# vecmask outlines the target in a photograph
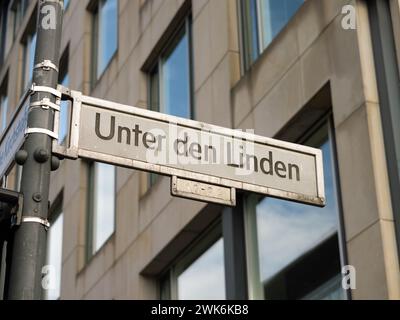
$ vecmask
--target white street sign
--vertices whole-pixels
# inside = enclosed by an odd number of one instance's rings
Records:
[[[59,146],[54,140],[53,153],[75,159],[79,157],[157,173],[212,185],[243,190],[320,206],[325,205],[323,176],[322,155],[321,150],[313,148],[263,137],[254,134],[175,117],[143,109],[85,96],[78,92],[72,91],[72,120],[68,147]],[[202,197],[210,197],[201,184],[190,186],[181,183],[174,186],[182,186],[182,193],[188,193],[191,189],[201,193]],[[218,191],[228,195],[231,191],[222,189]],[[223,201],[234,202],[234,197]]]
[[[17,151],[19,151],[25,140],[25,131],[27,127],[28,107],[29,101],[26,101],[29,95],[29,90],[22,98],[12,118],[9,125],[2,136],[0,142],[0,179],[4,177],[9,169],[14,160],[15,155]]]

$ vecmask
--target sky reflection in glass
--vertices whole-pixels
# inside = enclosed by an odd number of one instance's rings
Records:
[[[7,127],[7,123],[8,105],[8,97],[6,96],[0,96],[0,117],[1,121],[0,126],[0,136],[6,128]]]
[[[33,74],[34,61],[35,55],[35,50],[36,48],[37,36],[35,32],[32,36],[28,37],[27,44],[26,43],[25,62],[26,63],[25,67],[28,70],[25,70],[25,84],[24,82],[25,89],[32,80]]]
[[[101,76],[108,64],[117,49],[118,27],[118,12],[117,8],[118,8],[116,0],[102,0],[100,4],[99,13],[99,25],[98,36],[97,69],[97,77]]]
[[[60,144],[65,143],[69,128],[69,120],[70,102],[68,101],[61,101],[60,106],[60,113],[59,134],[59,142]],[[70,75],[66,74],[63,79],[61,83],[62,86],[68,87],[69,85],[69,76]]]
[[[338,211],[336,194],[334,186],[332,167],[331,163],[332,157],[329,143],[327,140],[322,146],[325,181],[325,188],[327,203],[326,207],[321,208],[270,198],[264,198],[256,207],[257,221],[259,257],[261,280],[264,281],[276,274],[296,259],[313,247],[336,232],[337,228],[337,219]]]
[[[162,69],[163,101],[164,112],[168,114],[185,118],[190,118],[190,84],[189,61],[189,46],[187,33],[185,33],[179,41],[175,48],[171,52],[163,61]]]
[[[93,244],[93,250],[94,252],[98,251],[109,237],[110,237],[114,230],[115,216],[115,168],[114,166],[102,163],[95,163],[94,166],[94,196],[93,221],[94,227],[93,237],[94,235]]]
[[[304,2],[304,0],[260,0],[261,12],[263,46],[265,49],[273,39],[283,28],[288,22],[295,13]]]
[[[221,238],[188,267],[178,278],[178,298],[181,300],[210,300],[225,299],[225,281],[224,264],[223,239]]]
[[[51,266],[50,272],[54,272],[51,274],[49,274],[51,280],[54,281],[51,285],[49,289],[45,291],[45,296],[47,300],[55,300],[60,297],[61,287],[62,256],[63,230],[63,214],[61,213],[51,225],[50,229],[48,230],[47,243],[47,265]]]

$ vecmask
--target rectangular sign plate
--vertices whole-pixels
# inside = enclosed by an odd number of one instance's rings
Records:
[[[229,129],[112,102],[83,95],[79,92],[71,91],[72,105],[72,114],[69,144],[65,147],[58,145],[56,140],[53,145],[53,153],[69,158],[84,158],[191,180],[263,194],[284,199],[321,206],[325,205],[323,176],[322,153],[317,149],[264,137],[233,129]]]
[[[27,127],[28,108],[29,100],[27,101],[30,91],[28,90],[21,99],[9,125],[1,137],[0,144],[0,180],[6,174],[14,160],[15,155],[17,151],[19,151],[25,140],[25,131]]]
[[[198,200],[206,202],[210,202],[217,203],[230,206],[236,206],[236,189],[228,187],[212,185],[213,184],[199,182],[176,177],[177,176],[173,176],[171,180],[171,194],[174,196]]]

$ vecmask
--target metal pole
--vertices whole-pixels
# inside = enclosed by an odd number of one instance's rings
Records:
[[[21,224],[15,232],[11,266],[8,299],[17,300],[41,300],[42,292],[41,280],[42,276],[42,268],[45,262],[46,250],[46,229],[45,225],[48,217],[48,201],[50,177],[52,159],[51,152],[51,146],[52,138],[45,133],[29,133],[23,147],[26,152],[23,166],[21,189],[24,199]],[[42,86],[56,88],[58,81],[58,73],[63,9],[63,0],[40,0],[38,8],[37,33],[37,39],[33,77],[34,86]],[[53,131],[54,117],[54,109],[41,106],[31,107],[28,117],[28,128],[39,128]],[[55,104],[56,98],[52,93],[44,92],[34,92],[31,98],[31,103],[41,101],[46,98]]]

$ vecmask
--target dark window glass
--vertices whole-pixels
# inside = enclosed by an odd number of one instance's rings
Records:
[[[257,200],[255,206],[257,237],[257,249],[259,276],[264,298],[269,299],[344,299],[344,292],[341,287],[341,269],[338,236],[338,219],[339,215],[338,200],[335,186],[331,145],[326,124],[318,130],[305,144],[320,148],[323,153],[325,188],[327,205],[323,208],[316,207],[267,197]]]

